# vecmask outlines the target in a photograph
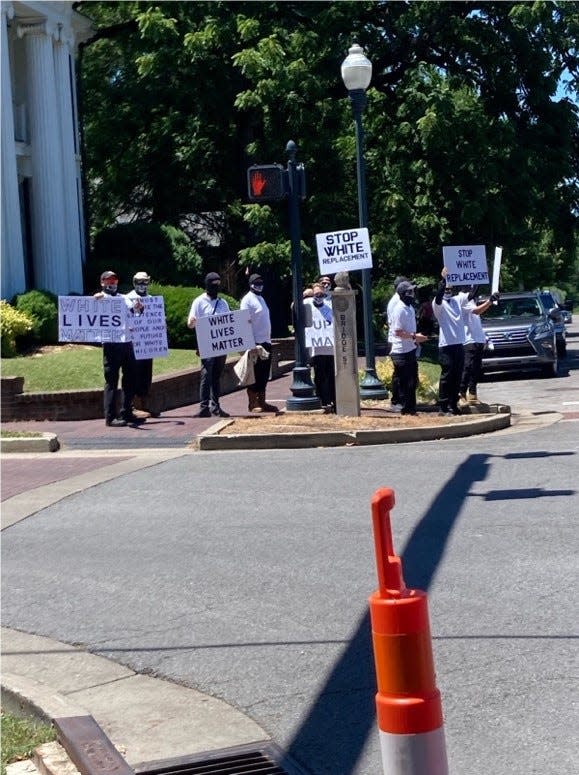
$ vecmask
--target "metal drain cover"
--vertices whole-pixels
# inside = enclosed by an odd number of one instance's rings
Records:
[[[273,743],[258,743],[206,752],[187,757],[181,757],[170,760],[139,764],[134,769],[140,775],[308,775],[305,771],[289,760],[288,756]]]

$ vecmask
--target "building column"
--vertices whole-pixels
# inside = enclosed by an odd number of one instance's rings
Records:
[[[82,225],[81,211],[79,207],[79,182],[77,174],[77,142],[72,91],[74,82],[71,64],[71,51],[75,45],[71,30],[61,27],[59,37],[54,49],[55,71],[55,79],[57,94],[61,144],[64,214],[66,229],[67,251],[68,291],[79,293],[83,292],[81,231]]]
[[[59,30],[47,22],[19,24],[18,37],[24,37],[28,75],[28,104],[29,110],[32,171],[32,233],[35,286],[62,296],[68,294],[67,246],[63,198],[63,175],[59,120],[57,110],[57,96],[53,47],[54,34]]]
[[[18,184],[14,127],[13,106],[7,25],[9,18],[13,18],[14,13],[12,4],[3,2],[1,6],[1,106],[1,186],[2,194],[1,255],[0,259],[1,273],[1,298],[9,300],[16,294],[26,290],[23,243]]]

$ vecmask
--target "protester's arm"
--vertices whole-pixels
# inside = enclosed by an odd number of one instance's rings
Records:
[[[480,315],[487,311],[493,303],[493,302],[498,301],[500,297],[499,293],[495,292],[489,298],[489,299],[476,306],[471,309],[471,312],[474,314]]]
[[[435,304],[439,307],[442,303],[443,296],[446,288],[446,278],[447,270],[445,266],[442,271],[442,278],[439,284],[434,300]]]
[[[187,324],[188,328],[192,329],[195,328],[196,322],[196,306],[194,301],[191,306],[190,311],[188,317]]]

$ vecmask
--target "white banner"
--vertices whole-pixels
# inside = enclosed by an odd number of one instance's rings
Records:
[[[224,313],[198,318],[195,325],[197,336],[198,350],[202,358],[209,358],[224,355],[230,352],[244,351],[255,347],[253,331],[249,318],[250,310],[237,310]]]
[[[58,296],[59,342],[101,343],[108,342],[121,342],[130,341],[130,335],[127,337],[127,307],[124,297],[120,296],[116,297],[108,296],[98,299],[91,296]]]
[[[473,245],[471,246],[443,246],[443,264],[449,270],[446,278],[448,285],[477,285],[489,283],[489,277],[487,265],[485,245]]]
[[[316,242],[320,273],[322,274],[335,273],[341,271],[352,271],[372,268],[372,259],[368,229],[363,227],[356,229],[316,234]]]
[[[493,269],[493,273],[491,289],[491,293],[495,293],[499,291],[499,287],[500,271],[502,259],[502,254],[503,248],[499,246],[495,247],[495,251]]]
[[[146,296],[136,299],[132,299],[133,305],[133,310],[129,310],[129,327],[131,331],[134,353],[137,360],[165,357],[168,355],[168,348],[167,333],[164,306],[164,300],[162,296]]]

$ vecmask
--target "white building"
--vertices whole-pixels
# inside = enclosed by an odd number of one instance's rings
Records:
[[[94,32],[88,19],[74,11],[72,2],[7,2],[1,1],[1,223],[1,298],[10,300],[13,295],[34,288],[48,290],[61,295],[83,291],[82,272],[85,242],[82,203],[75,61],[78,45],[89,38]]]

